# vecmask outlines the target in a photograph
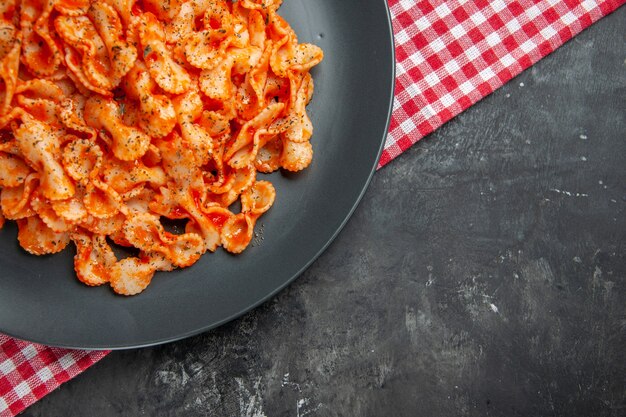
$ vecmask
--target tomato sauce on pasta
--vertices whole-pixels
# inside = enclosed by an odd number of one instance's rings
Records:
[[[323,59],[323,51],[313,44],[299,43],[294,30],[276,13],[283,0],[3,0],[0,4],[0,228],[6,219],[17,221],[19,245],[33,255],[56,254],[72,242],[76,248],[74,267],[79,280],[89,286],[109,284],[117,294],[137,295],[148,286],[156,272],[191,266],[207,251],[215,251],[219,246],[232,253],[240,253],[250,244],[256,222],[274,203],[276,192],[270,181],[257,180],[257,172],[268,173],[281,169],[298,172],[310,164],[313,152],[310,141],[314,129],[305,109],[315,89],[309,70]],[[187,220],[182,234],[167,233],[161,218]],[[118,260],[109,242],[138,249],[138,255]],[[237,214],[229,208],[238,200],[242,208]]]

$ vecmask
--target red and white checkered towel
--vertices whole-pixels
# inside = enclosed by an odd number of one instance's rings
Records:
[[[5,336],[0,334],[0,417],[13,416],[58,387],[63,383],[76,376],[105,356],[109,352],[94,352],[53,348],[22,341]]]
[[[596,21],[625,4],[626,0],[389,0],[396,42],[397,76],[395,99],[390,129],[379,165],[384,166],[417,141],[493,91]],[[0,335],[0,417],[13,416],[102,358],[108,352],[92,352],[57,349],[20,341]]]
[[[550,53],[594,22],[611,13],[626,2],[622,0],[389,0],[396,43],[396,85],[394,106],[389,134],[379,164],[379,168],[390,162],[417,141],[495,90]]]

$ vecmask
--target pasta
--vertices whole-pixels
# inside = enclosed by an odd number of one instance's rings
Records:
[[[251,243],[256,222],[273,204],[277,193],[269,181],[257,180],[257,172],[268,173],[281,169],[298,172],[310,165],[313,153],[310,141],[314,129],[305,109],[315,89],[309,70],[323,60],[323,51],[313,44],[300,44],[293,29],[276,13],[283,0],[5,0],[0,3],[0,229],[6,220],[17,221],[19,245],[30,254],[45,255],[60,252],[72,242],[75,247],[74,266],[78,280],[89,286],[109,285],[117,294],[135,295],[147,288],[156,272],[192,266],[207,251],[215,251],[219,246],[232,253],[240,253]],[[183,233],[169,233],[163,223],[165,218],[185,221]],[[134,248],[136,254],[118,259],[113,245]],[[239,200],[241,208],[236,214],[231,207]]]

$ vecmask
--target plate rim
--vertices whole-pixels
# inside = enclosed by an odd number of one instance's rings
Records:
[[[96,351],[117,351],[158,346],[174,342],[198,335],[219,327],[238,318],[265,303],[282,291],[304,273],[326,250],[344,228],[365,195],[381,158],[392,117],[396,79],[396,63],[395,40],[390,8],[386,0],[380,0],[384,5],[388,30],[391,55],[391,68],[388,104],[388,108],[384,131],[374,163],[371,167],[367,178],[357,198],[341,223],[325,243],[304,265],[283,283],[265,296],[225,318],[202,327],[169,337],[159,338],[142,343],[119,344],[110,346],[83,345],[79,346],[69,343],[52,343],[32,338],[26,338],[0,329],[0,335],[5,335],[20,340],[56,348]]]

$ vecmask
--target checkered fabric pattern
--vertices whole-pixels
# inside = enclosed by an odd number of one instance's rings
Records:
[[[492,92],[554,50],[596,21],[624,4],[624,0],[389,0],[396,43],[396,82],[395,99],[389,132],[379,164],[379,168],[388,163],[420,139]]]
[[[0,334],[0,417],[14,416],[65,382],[79,374],[105,356],[108,352],[93,352],[53,348],[18,340]]]
[[[625,0],[389,0],[396,42],[397,78],[391,125],[379,166],[385,165],[417,141],[496,89],[599,19],[621,6]],[[86,369],[105,356],[108,352],[90,352],[52,348],[21,341],[0,334],[0,417],[13,416]]]

